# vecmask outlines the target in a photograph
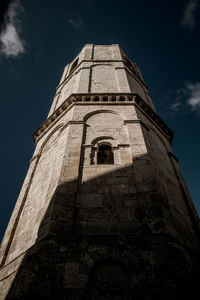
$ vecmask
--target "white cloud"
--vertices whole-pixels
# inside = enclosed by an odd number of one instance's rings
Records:
[[[1,46],[0,53],[5,55],[8,57],[14,57],[25,52],[25,43],[20,37],[21,27],[21,23],[19,19],[19,15],[23,10],[23,8],[19,0],[13,0],[9,6],[6,18],[6,21],[3,29],[0,36],[0,42]]]
[[[170,105],[170,110],[173,115],[179,112],[183,112],[186,113],[191,110],[200,113],[200,82],[192,83],[190,83],[186,82],[184,87],[177,90],[178,91],[171,92],[171,95],[174,100]]]
[[[68,19],[68,23],[70,23],[73,27],[75,30],[81,29],[82,27],[82,21],[80,17],[76,18],[74,18]]]
[[[199,114],[200,112],[200,82],[196,82],[198,83],[188,83],[186,84],[186,88],[189,94],[189,96],[187,100],[187,104],[191,105],[189,106],[194,110],[198,110]]]
[[[181,21],[182,26],[185,28],[190,30],[191,32],[194,27],[195,27],[196,21],[195,16],[196,18],[196,12],[199,6],[198,0],[189,0],[185,8],[182,20]]]

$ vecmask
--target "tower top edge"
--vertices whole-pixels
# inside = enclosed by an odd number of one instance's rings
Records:
[[[101,46],[99,47],[104,46],[108,47],[115,46],[121,46],[117,43],[113,44],[91,44],[87,43],[83,45],[85,46],[81,47],[84,48],[86,46],[94,46],[96,47]]]
[[[123,50],[120,46],[119,44],[92,44],[84,44],[80,51],[77,54],[73,59],[73,60],[66,65],[65,68],[72,64],[76,61],[79,63],[84,60],[93,61],[116,61],[123,60],[124,57],[129,59],[130,60]]]

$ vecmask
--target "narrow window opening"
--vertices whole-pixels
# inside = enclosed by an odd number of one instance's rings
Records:
[[[73,63],[70,70],[70,73],[75,69],[78,64],[78,59],[79,61],[78,57]]]
[[[114,157],[111,146],[103,144],[101,146],[100,144],[97,154],[97,164],[114,164]]]
[[[127,57],[123,57],[125,62],[125,63],[129,69],[129,70],[133,71],[131,72],[134,73],[137,77],[138,75],[136,71],[135,68],[131,62]]]

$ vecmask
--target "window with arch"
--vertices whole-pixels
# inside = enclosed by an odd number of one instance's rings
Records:
[[[109,145],[107,144],[103,144],[99,145],[97,153],[97,164],[114,164],[114,155],[112,149],[113,148]]]

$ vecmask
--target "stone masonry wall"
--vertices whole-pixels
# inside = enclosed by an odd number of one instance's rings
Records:
[[[9,294],[12,300],[14,289],[19,297],[23,299],[28,293],[46,296],[55,300],[55,292],[50,292],[47,277],[42,275],[47,266],[52,267],[49,274],[53,272],[59,287],[55,283],[54,287],[60,294],[60,299],[66,299],[62,295],[62,289],[65,295],[77,295],[78,299],[83,295],[87,298],[89,292],[95,295],[96,299],[103,299],[103,294],[108,292],[106,287],[101,290],[103,283],[106,279],[113,298],[126,299],[131,292],[135,296],[140,292],[143,282],[140,277],[149,274],[150,278],[158,276],[152,269],[152,262],[157,269],[160,263],[156,259],[160,254],[153,248],[159,246],[161,251],[165,256],[165,260],[170,261],[170,255],[167,249],[170,239],[177,244],[172,251],[180,251],[181,261],[176,265],[186,277],[188,273],[183,266],[191,267],[191,257],[183,255],[184,251],[184,243],[190,249],[197,247],[193,228],[184,203],[182,203],[179,188],[169,159],[166,153],[166,148],[170,149],[169,141],[164,137],[162,142],[155,126],[142,116],[134,105],[113,104],[107,105],[84,104],[77,104],[51,128],[51,137],[44,143],[49,132],[39,140],[36,155],[42,150],[27,198],[10,249],[7,261],[16,261],[13,270],[12,276],[7,277],[6,272],[11,272],[7,264],[4,268],[4,279],[1,283],[3,292],[2,300],[12,283],[15,288],[10,290]],[[91,161],[91,153],[101,142],[110,143],[114,152],[114,165],[98,165],[96,160]],[[171,299],[166,290],[173,294],[173,277],[178,275],[166,269],[166,273],[171,277],[172,283],[168,282],[166,287],[166,280],[159,274],[159,289],[165,290],[165,295],[160,299]],[[180,216],[174,208],[178,205],[184,217],[183,231],[179,229]],[[128,268],[129,264],[135,269],[139,262],[146,265],[142,272],[140,265],[137,275]],[[74,249],[73,243],[62,239],[69,239],[73,233],[76,240],[77,254]],[[111,282],[105,276],[105,270],[110,274],[116,273]],[[21,268],[17,271],[17,257],[21,254]],[[123,236],[123,241],[112,240],[112,236]],[[120,289],[117,293],[114,287],[118,279]],[[52,246],[44,241],[49,236],[52,240]],[[130,275],[132,279],[126,288],[125,281]],[[149,130],[140,123],[138,117],[142,118]],[[170,268],[175,264],[175,260],[171,258]],[[153,281],[148,283],[152,290],[154,285]],[[85,240],[80,241],[78,236],[85,236]],[[32,285],[37,287],[35,293],[32,289]],[[167,242],[161,239],[168,235]],[[123,252],[120,247],[120,243],[124,245]],[[136,238],[140,234],[140,244]],[[30,286],[28,278],[33,278]],[[93,237],[90,242],[86,237]],[[142,246],[144,252],[138,251]],[[92,287],[86,289],[87,283]],[[45,285],[45,293],[41,288]],[[28,252],[24,257],[23,251]],[[135,249],[133,254],[130,249]],[[36,259],[41,256],[41,261]],[[41,284],[37,281],[40,277]],[[134,289],[131,287],[134,281]],[[46,257],[49,252],[50,258]],[[92,278],[97,278],[95,282]]]
[[[103,46],[95,45],[86,45],[71,63],[65,67],[63,75],[56,92],[49,115],[57,108],[73,93],[89,93],[128,92],[138,93],[154,110],[154,107],[150,96],[148,90],[137,70],[138,75],[132,73],[132,72],[127,66],[124,59],[126,56],[121,50],[118,45]],[[76,60],[78,65],[71,72],[71,67]]]
[[[147,88],[136,65],[132,63],[118,45],[102,46],[88,44],[65,69],[47,120],[35,133],[36,147],[30,166],[0,248],[1,263],[0,276],[0,299],[63,299],[119,300],[124,299],[161,300],[187,299],[195,283],[199,249],[199,221],[170,144],[172,133],[154,112],[154,108]],[[103,163],[98,159],[102,144],[114,159]],[[86,98],[85,93],[106,94],[106,97],[90,97]],[[60,109],[59,106],[73,93],[84,94],[80,100],[80,95],[71,97]],[[111,93],[116,93],[112,99]],[[118,93],[124,93],[121,98]]]

